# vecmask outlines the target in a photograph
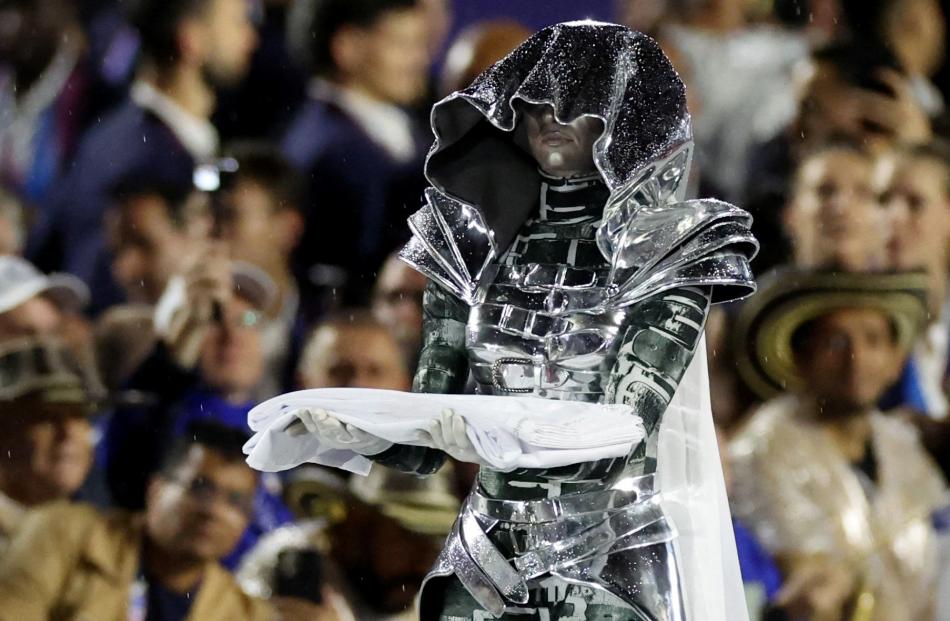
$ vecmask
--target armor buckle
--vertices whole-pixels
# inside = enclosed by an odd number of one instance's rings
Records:
[[[493,387],[501,391],[513,393],[518,393],[525,394],[534,392],[534,388],[509,388],[505,379],[503,367],[509,365],[517,365],[534,367],[534,362],[531,358],[513,357],[502,357],[493,362],[491,368],[491,375]]]

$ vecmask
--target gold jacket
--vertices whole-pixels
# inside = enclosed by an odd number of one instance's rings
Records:
[[[0,621],[46,620],[53,621],[127,621],[130,593],[139,571],[143,524],[140,516],[124,512],[104,513],[89,505],[58,502],[28,513],[0,561]],[[200,587],[187,619],[191,621],[269,621],[275,617],[268,604],[245,594],[225,569],[216,563],[210,561],[205,568]]]
[[[873,595],[873,620],[878,621],[917,621],[926,618],[934,603],[937,565],[935,536],[930,518],[933,511],[947,503],[945,484],[937,469],[921,445],[915,429],[900,418],[875,412],[871,416],[871,440],[879,468],[874,490],[869,496],[859,474],[840,452],[824,427],[800,415],[801,403],[796,396],[784,395],[763,405],[728,447],[733,483],[730,498],[733,513],[753,529],[761,543],[774,555],[823,555],[852,567],[861,589]]]

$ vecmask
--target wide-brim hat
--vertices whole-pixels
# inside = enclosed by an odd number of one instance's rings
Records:
[[[317,466],[304,466],[291,472],[286,482],[284,495],[286,503],[298,516],[323,519],[333,524],[345,520],[350,506],[358,504],[368,507],[392,519],[408,531],[420,534],[444,537],[450,530],[459,512],[460,501],[451,491],[451,466],[447,463],[437,474],[423,478],[379,466],[374,467],[367,476],[352,475],[348,479],[340,472]]]
[[[739,311],[733,335],[738,370],[744,381],[764,399],[785,391],[797,391],[803,387],[803,380],[798,370],[792,345],[793,336],[802,325],[829,312],[842,309],[865,308],[877,310],[886,315],[894,327],[898,344],[907,351],[921,332],[927,320],[928,279],[923,272],[887,273],[859,273],[803,270],[798,268],[781,267],[760,278],[757,293],[747,300]]]
[[[78,360],[65,345],[55,339],[25,337],[10,340],[0,344],[0,405],[14,404],[28,398],[50,405],[67,406],[82,414],[91,415],[96,413],[98,404],[104,396],[90,370],[82,368]]]

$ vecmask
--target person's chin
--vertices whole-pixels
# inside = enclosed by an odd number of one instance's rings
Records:
[[[69,460],[56,465],[51,478],[54,485],[58,488],[63,490],[66,495],[70,495],[82,485],[89,471],[89,464],[83,460]]]
[[[222,551],[220,546],[211,541],[209,534],[194,533],[193,535],[184,539],[182,549],[183,554],[197,561],[202,561],[217,560],[227,554],[227,551]]]

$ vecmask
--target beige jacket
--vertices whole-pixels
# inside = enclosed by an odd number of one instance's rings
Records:
[[[142,539],[142,517],[123,512],[103,513],[89,505],[64,503],[55,503],[29,513],[0,561],[0,621],[127,621],[130,592],[139,571],[139,555]],[[228,572],[217,563],[209,562],[187,621],[270,621],[275,615],[265,602],[250,597],[241,590]]]
[[[843,457],[824,427],[801,417],[799,400],[787,394],[763,405],[728,447],[732,469],[730,503],[734,514],[746,521],[769,552],[781,555],[823,555],[847,563],[876,599],[874,621],[920,621],[934,601],[937,565],[935,536],[931,522],[931,513],[946,503],[945,482],[919,442],[915,428],[899,418],[878,413],[871,414],[871,439],[878,465],[878,475],[874,493],[869,497],[855,468]]]
[[[3,556],[16,529],[25,516],[27,510],[23,505],[2,493],[0,493],[0,559]]]

